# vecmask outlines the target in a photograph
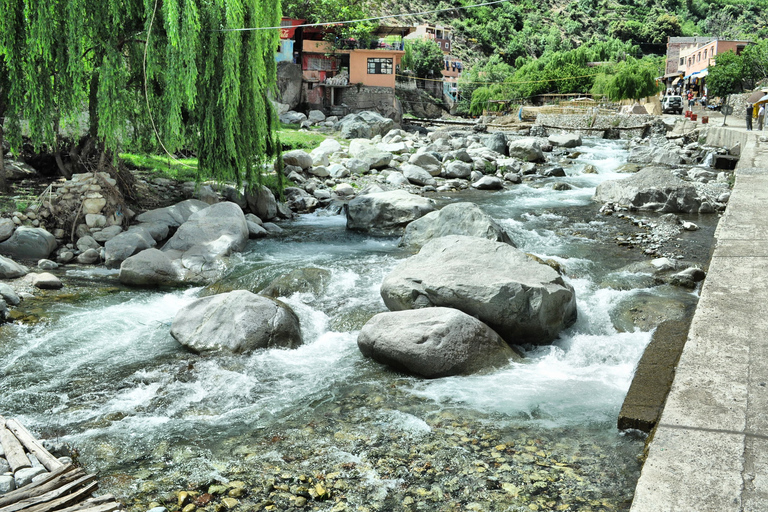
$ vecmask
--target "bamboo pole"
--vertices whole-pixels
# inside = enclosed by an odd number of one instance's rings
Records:
[[[0,508],[0,512],[17,512],[23,510],[31,512],[47,510],[53,504],[57,504],[56,508],[61,508],[69,505],[77,501],[82,498],[89,496],[98,485],[94,482],[96,476],[92,474],[81,477],[74,481],[45,493],[38,496],[30,497],[21,500],[4,507]],[[86,495],[83,489],[91,489]],[[85,485],[87,486],[75,491],[79,487]]]
[[[40,463],[49,471],[53,471],[58,468],[64,465],[42,446],[23,425],[13,418],[6,422],[6,426],[14,433],[16,438],[23,444],[27,451],[35,455]]]
[[[10,430],[6,426],[6,420],[0,415],[0,443],[3,447],[6,459],[14,473],[19,469],[32,467],[32,465],[25,453],[23,446]]]

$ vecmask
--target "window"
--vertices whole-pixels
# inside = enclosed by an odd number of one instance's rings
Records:
[[[682,66],[684,65],[684,58],[680,58],[680,60],[679,65]]]
[[[701,60],[701,53],[700,51],[697,55],[697,62],[700,62]]]
[[[367,74],[392,74],[393,70],[393,58],[367,58]]]
[[[706,61],[708,53],[708,51],[706,48],[704,51],[704,57],[705,61]]]

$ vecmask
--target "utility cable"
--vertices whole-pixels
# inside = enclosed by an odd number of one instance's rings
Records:
[[[266,27],[227,28],[218,30],[219,32],[234,31],[246,31],[269,30],[275,30],[289,28],[293,29],[297,28],[310,27],[330,26],[357,23],[369,21],[375,21],[385,19],[432,14],[442,12],[467,9],[503,3],[511,0],[493,0],[493,1],[463,6],[439,9],[412,13],[397,14],[359,19],[332,22],[312,23],[288,26]]]

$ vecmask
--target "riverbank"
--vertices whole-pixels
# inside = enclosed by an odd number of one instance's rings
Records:
[[[708,142],[730,145],[740,144],[742,153],[730,202],[715,234],[716,242],[710,268],[664,410],[651,440],[631,510],[635,512],[683,511],[716,512],[768,509],[768,482],[762,477],[768,470],[766,435],[768,424],[765,405],[768,370],[766,351],[768,328],[762,311],[768,295],[762,280],[768,269],[768,259],[764,249],[767,237],[762,215],[768,187],[768,144],[763,133],[723,127],[707,130]]]

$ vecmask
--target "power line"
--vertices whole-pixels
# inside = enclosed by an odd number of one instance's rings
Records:
[[[280,29],[289,28],[296,29],[294,28],[327,26],[349,24],[370,21],[374,21],[393,18],[431,14],[442,12],[468,9],[478,7],[492,5],[511,1],[509,0],[495,0],[493,1],[465,6],[446,8],[419,12],[390,15],[352,20],[294,25],[287,27],[280,26],[276,27],[260,27],[232,28],[220,29],[219,32],[232,31],[276,30]]]

